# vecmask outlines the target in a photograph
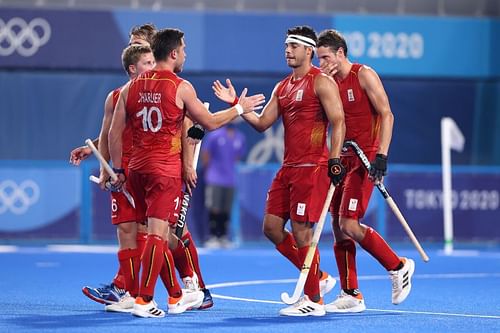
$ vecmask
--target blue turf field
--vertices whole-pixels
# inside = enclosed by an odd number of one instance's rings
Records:
[[[112,249],[105,249],[109,253],[87,253],[69,252],[67,247],[20,248],[15,252],[8,252],[9,247],[0,247],[1,291],[0,332],[238,332],[380,332],[500,332],[500,248],[484,248],[480,251],[462,251],[453,256],[444,256],[437,250],[428,250],[431,261],[425,265],[413,250],[406,247],[399,249],[399,254],[412,257],[417,264],[412,293],[402,305],[395,306],[390,303],[390,281],[386,273],[376,261],[360,250],[358,257],[360,286],[365,298],[368,310],[360,314],[328,314],[324,317],[291,318],[278,316],[278,311],[283,305],[278,301],[281,291],[293,292],[298,272],[266,242],[257,247],[229,250],[201,250],[201,261],[205,279],[215,297],[215,306],[209,310],[188,312],[175,316],[167,316],[162,319],[140,319],[127,314],[104,313],[102,306],[87,299],[81,292],[81,287],[86,284],[97,285],[101,282],[108,282],[116,271],[116,258]],[[322,268],[337,276],[329,244],[321,244]],[[155,300],[165,308],[166,292],[159,284]],[[326,298],[327,303],[332,301],[338,292],[338,286]]]

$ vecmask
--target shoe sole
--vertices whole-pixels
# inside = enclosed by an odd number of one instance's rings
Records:
[[[366,310],[366,306],[364,304],[362,305],[358,305],[354,307],[346,309],[336,309],[328,310],[326,307],[325,310],[328,313],[358,313],[362,312]]]
[[[313,316],[319,317],[321,316],[325,316],[326,314],[326,310],[325,312],[317,313],[312,312],[306,313],[301,313],[287,314],[279,312],[280,316],[300,317]]]
[[[90,299],[98,303],[106,305],[116,304],[117,302],[110,301],[106,301],[100,298],[98,298],[89,293],[85,288],[82,288],[82,293]]]
[[[133,312],[133,308],[124,309],[122,308],[109,308],[105,307],[105,311],[108,312],[125,313],[131,313]]]
[[[415,270],[415,264],[413,260],[411,259],[407,259],[410,264],[409,275],[408,280],[409,282],[407,291],[404,295],[400,300],[395,302],[393,300],[392,304],[396,305],[400,304],[406,300],[406,299],[409,295],[411,291],[412,285],[411,280]]]

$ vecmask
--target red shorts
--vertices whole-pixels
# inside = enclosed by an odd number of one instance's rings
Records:
[[[127,182],[128,189],[135,199],[136,211],[136,222],[143,222],[149,217],[155,218],[166,221],[172,222],[178,215],[181,204],[181,178],[178,178],[148,174],[143,174],[130,170]]]
[[[135,210],[129,202],[123,193],[119,192],[111,192],[111,212],[112,224],[115,225],[122,223],[136,221],[136,214]]]
[[[341,156],[341,162],[348,172],[340,185],[336,187],[332,201],[330,211],[334,217],[344,217],[358,220],[364,217],[374,186],[374,184],[368,177],[368,172],[359,158],[355,155]],[[376,151],[372,152],[366,152],[367,160],[372,161],[375,157]]]
[[[318,222],[325,200],[328,190],[330,182],[327,172],[327,166],[313,166],[309,167],[282,167],[278,172],[273,181],[269,190],[266,205],[266,214],[270,214],[278,216],[286,220],[290,219],[295,222]]]

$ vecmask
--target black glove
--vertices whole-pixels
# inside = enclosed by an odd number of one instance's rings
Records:
[[[371,162],[371,165],[369,175],[372,180],[380,182],[382,179],[387,173],[387,156],[382,154],[376,154],[376,156],[375,160]]]
[[[197,140],[202,140],[203,136],[204,138],[205,131],[203,127],[199,124],[196,124],[194,125],[188,129],[188,137]]]
[[[345,167],[340,163],[340,159],[338,158],[328,159],[328,176],[330,177],[331,181],[334,186],[338,186],[340,184],[344,177],[346,173]]]

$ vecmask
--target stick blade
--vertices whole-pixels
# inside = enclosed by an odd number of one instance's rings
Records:
[[[300,297],[298,296],[292,295],[292,297],[289,296],[287,292],[283,292],[281,295],[281,300],[286,304],[291,305],[295,303],[299,300]]]

